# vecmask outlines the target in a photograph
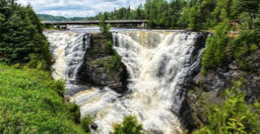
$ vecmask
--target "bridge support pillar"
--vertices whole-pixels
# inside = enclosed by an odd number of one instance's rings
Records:
[[[69,24],[66,24],[66,30],[70,30]]]
[[[141,28],[141,24],[138,24],[137,27],[140,28]]]
[[[137,27],[140,28],[146,28],[147,27],[147,23],[144,23],[144,22],[140,24],[139,23]]]
[[[141,25],[142,28],[146,28],[147,27],[147,23],[143,22]]]

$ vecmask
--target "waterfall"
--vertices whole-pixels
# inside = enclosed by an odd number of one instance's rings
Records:
[[[79,82],[81,78],[81,74],[84,68],[85,56],[85,55],[90,44],[90,34],[79,33],[65,32],[45,32],[45,34],[49,42],[50,46],[50,51],[52,52],[53,58],[55,62],[52,67],[53,69],[52,73],[52,77],[56,80],[63,79],[67,82],[66,86],[69,92],[68,94],[74,94],[73,90],[76,90],[76,88],[83,88],[84,90],[84,87],[80,86],[78,82]]]
[[[94,116],[94,121],[98,126],[98,131],[93,133],[109,134],[115,124],[122,122],[125,116],[130,115],[136,116],[138,120],[144,126],[144,131],[156,134],[175,134],[181,132],[181,123],[178,115],[182,113],[181,108],[186,90],[185,87],[186,85],[200,69],[200,55],[202,51],[203,43],[199,42],[202,34],[193,32],[151,31],[120,31],[113,33],[113,40],[116,50],[122,57],[122,61],[126,66],[130,75],[128,89],[127,93],[123,96],[108,88],[101,89],[95,88],[80,92],[71,97],[71,102],[74,102],[80,106],[81,116],[83,117],[88,114]],[[57,79],[61,78],[65,78],[71,81],[76,80],[83,63],[88,43],[83,43],[84,38],[89,39],[88,35],[73,33],[52,33],[47,36],[51,44],[51,48],[55,60],[53,77]]]

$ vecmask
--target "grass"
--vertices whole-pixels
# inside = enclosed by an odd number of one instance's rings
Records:
[[[53,81],[48,72],[46,72],[35,70],[24,70],[14,69],[10,67],[0,64],[0,130],[0,134],[14,134],[19,133],[23,134],[30,133],[63,134],[61,133],[74,134],[81,134],[85,131],[78,125],[74,123],[76,115],[75,114],[75,107],[71,106],[72,104],[67,103],[61,96],[59,91],[64,91],[61,81],[57,82]]]

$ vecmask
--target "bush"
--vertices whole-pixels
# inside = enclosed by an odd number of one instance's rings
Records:
[[[91,115],[87,115],[81,119],[81,125],[85,132],[90,133],[91,132],[90,128],[91,122],[92,124],[92,120],[90,116]]]
[[[48,83],[48,87],[55,91],[57,93],[62,97],[63,97],[65,90],[65,81],[63,80],[58,80],[56,81],[51,81]]]
[[[71,114],[70,118],[71,116],[72,118],[70,119],[74,120],[75,123],[80,124],[80,107],[76,104],[68,103],[67,105],[68,109]]]
[[[245,95],[245,93],[241,91],[239,91],[239,88],[241,84],[240,83],[236,85],[230,90],[226,90],[225,95],[226,99],[222,106],[216,106],[218,105],[211,106],[207,106],[207,108],[206,115],[208,119],[207,124],[202,125],[201,128],[192,133],[196,134],[253,134],[260,133],[259,117],[260,113],[260,105],[257,101],[255,104],[251,105],[247,105],[244,99]]]
[[[115,55],[117,53],[114,49],[113,47],[113,43],[110,41],[108,41],[105,45],[105,50],[107,54],[111,55]]]
[[[108,67],[110,71],[116,71],[121,67],[121,63],[122,57],[119,55],[117,54],[115,55],[109,59],[107,66]]]
[[[108,67],[110,71],[117,71],[121,66],[121,62],[122,58],[116,51],[113,47],[113,43],[110,41],[108,41],[105,45],[105,50],[107,54],[112,55],[112,57],[108,59],[106,66],[107,67]]]
[[[114,129],[114,132],[110,132],[110,134],[144,134],[141,132],[143,128],[142,125],[138,124],[138,122],[136,118],[137,117],[131,116],[127,116],[126,118],[125,116],[123,123],[121,124],[116,125]]]

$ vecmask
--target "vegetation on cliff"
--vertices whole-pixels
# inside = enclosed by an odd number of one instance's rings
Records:
[[[193,134],[207,134],[205,133],[212,134],[238,134],[236,133],[243,134],[253,134],[260,133],[259,123],[260,123],[259,119],[260,111],[260,105],[257,101],[253,104],[247,105],[247,103],[244,99],[245,95],[245,93],[238,90],[240,89],[241,83],[237,83],[231,90],[226,89],[222,95],[223,101],[215,102],[210,104],[209,102],[211,102],[205,98],[200,98],[199,104],[200,102],[201,108],[199,109],[206,109],[199,114],[203,114],[206,118],[206,119],[203,124],[201,121],[200,128],[194,131]]]
[[[245,71],[254,72],[258,67],[252,65],[258,59],[253,59],[249,60],[248,57],[252,56],[258,49],[259,51],[260,43],[259,37],[260,35],[259,28],[260,30],[260,12],[259,8],[260,6],[260,2],[254,1],[237,1],[233,0],[228,3],[230,4],[226,9],[218,11],[218,16],[215,16],[221,20],[215,21],[213,20],[215,26],[214,31],[214,35],[207,39],[207,47],[203,56],[202,62],[204,73],[208,70],[213,70],[219,67],[222,67],[233,61],[235,61],[237,65],[240,69]],[[229,2],[221,1],[216,4],[215,10],[219,9]],[[215,15],[216,11],[212,11],[211,15]],[[234,36],[233,32],[237,32]],[[228,24],[231,23],[231,25]]]
[[[105,36],[107,40],[107,41],[104,48],[106,53],[107,54],[111,56],[104,65],[108,67],[110,71],[116,71],[120,68],[122,63],[121,62],[122,58],[113,47],[112,38],[112,33],[110,31],[111,27],[110,24],[106,24],[105,22],[107,19],[107,17],[105,13],[104,15],[100,16],[101,20],[100,18],[100,30]]]

